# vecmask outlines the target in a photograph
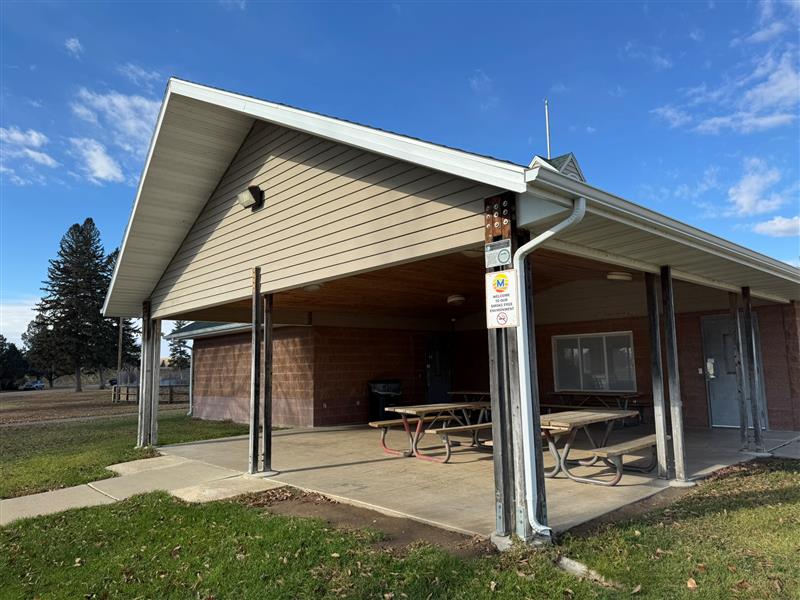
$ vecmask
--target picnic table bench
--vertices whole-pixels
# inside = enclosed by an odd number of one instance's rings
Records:
[[[655,464],[654,458],[647,467],[623,466],[622,456],[648,448],[655,448],[655,435],[643,437],[613,445],[608,445],[608,439],[615,423],[620,420],[637,415],[637,411],[629,410],[574,410],[541,415],[542,432],[557,463],[555,468],[545,473],[545,477],[555,477],[560,471],[574,481],[599,485],[616,485],[620,481],[623,470],[651,470]],[[599,461],[615,469],[614,477],[608,482],[594,477],[582,477],[572,473],[569,466],[577,464],[586,467],[594,466]],[[591,445],[591,458],[576,461],[569,458],[569,454],[579,431],[584,432]],[[595,424],[606,424],[605,430],[599,444],[595,441],[588,427]],[[565,436],[566,440],[561,450],[556,444]]]
[[[386,437],[390,428],[395,427],[404,427],[404,420],[400,418],[396,419],[391,419],[369,422],[368,426],[381,429],[380,444],[386,454],[398,456],[409,456],[413,453],[413,449],[410,445],[408,450],[399,450],[388,447],[386,443]],[[419,418],[412,418],[407,420],[409,424],[416,424]],[[428,422],[434,421],[436,417],[426,417],[421,420]]]
[[[485,449],[489,448],[479,437],[479,431],[491,430],[492,426],[492,422],[482,422],[473,424],[449,426],[427,429],[428,433],[441,436],[443,440],[445,449],[445,457],[442,462],[448,462],[451,456],[451,444],[450,435],[469,435],[472,439],[472,445],[478,449]]]
[[[413,456],[420,459],[436,462],[446,462],[450,459],[452,442],[448,437],[454,433],[467,433],[473,425],[488,423],[487,414],[491,404],[486,401],[439,403],[430,404],[386,407],[386,411],[392,411],[400,414],[400,419],[374,422],[369,425],[382,429],[381,445],[385,452],[397,456]],[[425,433],[442,429],[448,427],[462,427],[460,432],[449,431],[444,442],[445,458],[433,456],[420,450],[419,443]],[[400,451],[387,447],[385,440],[388,429],[401,424],[409,439],[409,451]],[[483,426],[473,431],[487,428]]]

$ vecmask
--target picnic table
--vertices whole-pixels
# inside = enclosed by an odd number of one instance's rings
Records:
[[[548,444],[549,449],[556,461],[556,466],[544,475],[551,478],[562,472],[570,479],[578,482],[608,485],[615,485],[621,476],[622,467],[621,460],[618,465],[615,457],[604,456],[608,439],[616,422],[638,415],[638,411],[613,409],[591,410],[582,409],[541,415],[542,432]],[[618,477],[612,482],[602,482],[589,478],[577,476],[570,471],[570,465],[593,466],[599,461],[616,468]],[[590,458],[582,460],[570,460],[569,455],[576,437],[580,430],[584,432],[590,443],[593,450],[598,451]],[[597,424],[606,424],[599,445],[595,440],[588,427]],[[637,444],[629,444],[621,450],[634,451]],[[567,439],[560,451],[557,444],[563,438]],[[641,447],[643,438],[634,441]]]
[[[382,427],[382,445],[385,451],[392,454],[415,457],[424,460],[436,462],[446,462],[450,459],[449,433],[472,433],[474,445],[481,446],[477,436],[478,431],[492,426],[487,418],[490,405],[489,401],[473,401],[469,402],[437,403],[429,404],[385,407],[387,411],[393,411],[400,415],[402,425],[409,439],[409,451],[399,451],[388,448],[384,441],[386,431],[392,422],[390,421],[377,422],[370,425]],[[445,457],[438,457],[422,452],[419,447],[419,442],[428,430],[445,436]]]

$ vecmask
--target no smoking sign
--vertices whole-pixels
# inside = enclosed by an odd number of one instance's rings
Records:
[[[486,274],[486,315],[488,328],[497,328],[516,327],[518,323],[517,301],[516,297],[517,283],[516,271],[512,269]]]

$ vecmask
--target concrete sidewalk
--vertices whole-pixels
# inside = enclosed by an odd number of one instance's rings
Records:
[[[279,487],[284,484],[258,477],[251,477],[241,472],[200,461],[174,456],[161,456],[113,465],[107,468],[119,476],[82,485],[10,499],[0,500],[0,525],[6,525],[19,519],[55,513],[70,509],[108,504],[142,493],[164,490],[188,502],[203,502],[231,497],[241,494]]]

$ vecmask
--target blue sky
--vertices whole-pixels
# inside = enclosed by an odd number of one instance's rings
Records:
[[[120,244],[166,79],[172,75],[527,164],[534,154],[545,154],[542,100],[550,98],[553,153],[575,152],[590,183],[786,262],[798,263],[800,218],[798,30],[800,3],[766,2],[488,4],[420,3],[262,3],[238,2],[170,3],[2,3],[0,217],[2,332],[15,342],[30,319],[48,263],[68,225],[93,216],[109,250]]]

